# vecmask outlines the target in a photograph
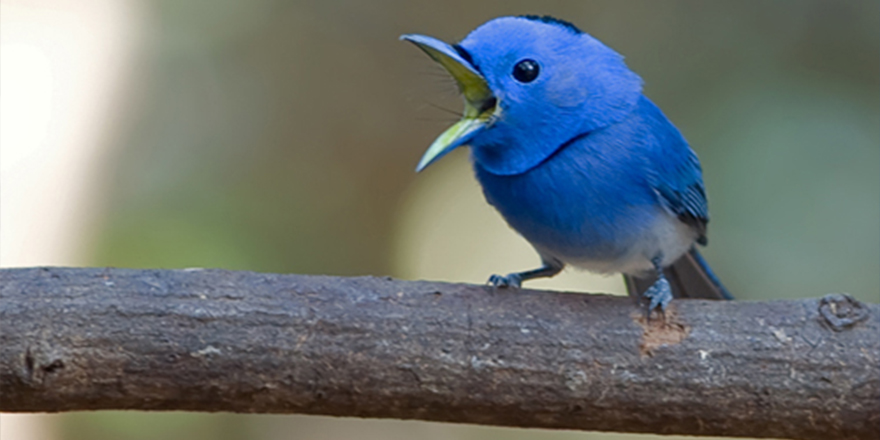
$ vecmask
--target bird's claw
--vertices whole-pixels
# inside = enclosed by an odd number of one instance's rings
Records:
[[[660,312],[665,314],[666,308],[673,298],[671,287],[665,277],[661,277],[642,295],[644,297],[650,300],[647,310],[648,317],[656,309],[660,306]]]
[[[520,275],[516,273],[512,273],[505,276],[495,274],[490,277],[488,281],[489,284],[495,287],[511,287],[520,288],[522,280]]]

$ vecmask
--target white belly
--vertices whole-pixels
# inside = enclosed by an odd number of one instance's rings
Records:
[[[647,228],[643,234],[625,245],[626,249],[619,257],[612,259],[588,259],[555,254],[552,250],[538,248],[539,253],[556,258],[571,266],[592,272],[606,274],[623,273],[633,275],[640,275],[654,270],[651,260],[658,255],[663,255],[662,264],[663,268],[669,266],[692,247],[697,237],[697,233],[689,226],[685,224],[664,210],[651,228]]]

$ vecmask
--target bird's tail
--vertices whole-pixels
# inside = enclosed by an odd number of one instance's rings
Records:
[[[703,258],[695,248],[693,248],[664,270],[664,274],[670,284],[674,298],[726,299],[730,300],[735,299],[721,283]],[[623,275],[628,292],[631,297],[639,298],[656,280],[656,276],[643,278],[629,275]]]

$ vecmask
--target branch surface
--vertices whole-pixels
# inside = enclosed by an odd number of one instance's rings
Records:
[[[269,274],[215,270],[147,270],[72,268],[0,269],[0,412],[47,412],[108,409],[222,411],[253,413],[295,413],[425,420],[525,427],[675,434],[821,439],[880,438],[880,305],[861,303],[845,295],[791,301],[739,302],[674,300],[664,320],[647,321],[627,297],[503,289],[472,285],[404,281],[372,277],[353,278]]]

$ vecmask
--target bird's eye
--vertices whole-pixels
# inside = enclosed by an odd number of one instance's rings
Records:
[[[518,81],[524,83],[529,83],[536,79],[540,71],[539,64],[535,61],[530,59],[526,59],[519,62],[514,66],[513,73],[513,77]]]

